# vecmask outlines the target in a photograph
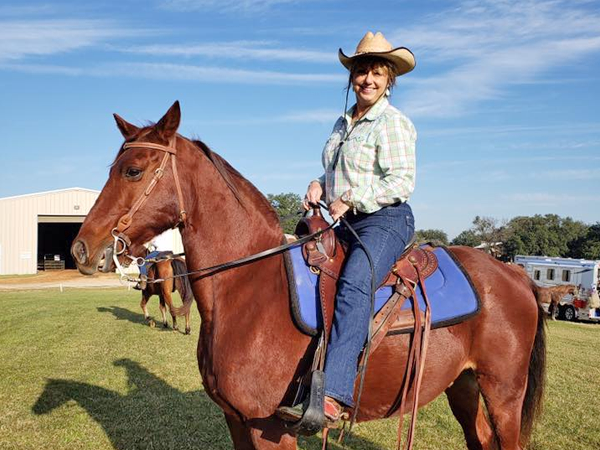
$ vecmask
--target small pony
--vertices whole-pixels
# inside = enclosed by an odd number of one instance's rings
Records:
[[[147,308],[147,303],[152,295],[159,295],[159,306],[162,316],[163,327],[168,328],[165,303],[169,307],[169,311],[172,317],[173,325],[173,330],[178,330],[176,316],[185,316],[185,335],[190,334],[190,306],[193,300],[193,295],[190,283],[186,275],[187,269],[184,259],[173,255],[170,252],[167,259],[160,259],[156,261],[150,260],[146,265],[147,277],[150,282],[147,282],[142,289],[142,298],[140,304],[144,314],[144,317],[151,327],[155,327],[155,322],[150,318]],[[176,290],[179,292],[183,302],[183,306],[178,308],[173,306],[172,293]],[[154,282],[151,280],[164,280]]]

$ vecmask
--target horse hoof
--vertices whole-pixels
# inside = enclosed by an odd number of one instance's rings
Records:
[[[191,334],[191,330],[190,329],[186,329],[185,331],[185,335],[189,335]]]
[[[155,328],[156,324],[154,320],[149,320],[148,324],[151,328]]]
[[[169,327],[168,323],[163,323],[163,328],[169,328]]]

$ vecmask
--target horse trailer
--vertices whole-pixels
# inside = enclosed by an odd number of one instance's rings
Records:
[[[600,321],[600,301],[598,295],[598,291],[600,287],[600,260],[589,260],[553,257],[516,255],[514,262],[524,268],[529,276],[539,287],[550,287],[564,285],[575,285],[577,289],[575,294],[566,294],[560,303],[558,312],[559,316],[569,320],[579,319],[583,320]]]

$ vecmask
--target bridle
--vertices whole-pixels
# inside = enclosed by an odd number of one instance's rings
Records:
[[[172,227],[184,226],[187,218],[187,213],[184,206],[183,195],[177,169],[177,165],[176,160],[177,150],[175,146],[176,136],[169,140],[168,146],[155,143],[139,141],[125,143],[123,146],[123,151],[133,148],[150,149],[162,151],[164,154],[160,165],[154,172],[154,176],[140,196],[136,200],[127,213],[120,217],[115,228],[110,231],[114,239],[112,251],[112,258],[121,275],[121,278],[127,278],[119,261],[118,257],[124,253],[129,245],[131,247],[131,241],[128,236],[124,233],[131,225],[135,214],[147,200],[149,196],[163,176],[166,167],[170,158],[179,204],[179,209],[178,222]],[[143,264],[143,258],[125,255],[139,265],[141,259]]]
[[[164,170],[170,158],[178,197],[180,211],[178,221],[173,227],[184,226],[187,218],[187,213],[184,207],[183,196],[177,170],[176,159],[177,150],[175,146],[176,137],[169,141],[169,146],[153,143],[140,141],[125,143],[122,150],[126,151],[131,148],[137,148],[159,150],[165,153],[159,167],[154,171],[154,176],[144,191],[134,203],[127,213],[120,217],[115,228],[110,231],[114,240],[112,249],[112,259],[120,275],[121,281],[130,282],[139,282],[140,278],[135,279],[126,274],[119,260],[119,256],[123,254],[139,267],[147,262],[144,257],[138,257],[126,254],[127,247],[131,247],[131,239],[123,232],[131,226],[134,214],[140,209],[164,174]],[[205,276],[224,270],[235,267],[282,252],[292,247],[300,245],[316,237],[335,225],[336,221],[325,229],[317,231],[294,242],[285,244],[245,257],[232,261],[188,272],[171,278],[201,273]],[[165,280],[151,280],[156,283]]]

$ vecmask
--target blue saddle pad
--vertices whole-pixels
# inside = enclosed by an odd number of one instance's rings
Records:
[[[468,276],[446,247],[436,247],[433,251],[438,260],[438,269],[424,281],[431,307],[432,319],[432,329],[456,324],[479,313],[480,305],[479,298]],[[293,271],[293,283],[296,288],[296,295],[292,295],[292,310],[295,321],[300,330],[312,336],[317,335],[322,326],[318,287],[318,276],[311,272],[303,257],[300,247],[294,247],[289,252],[289,258]],[[375,297],[374,313],[377,314],[393,294],[393,288],[385,285],[377,291]],[[422,310],[426,309],[420,286],[417,290],[417,297]],[[405,302],[402,309],[410,309],[410,302]]]

